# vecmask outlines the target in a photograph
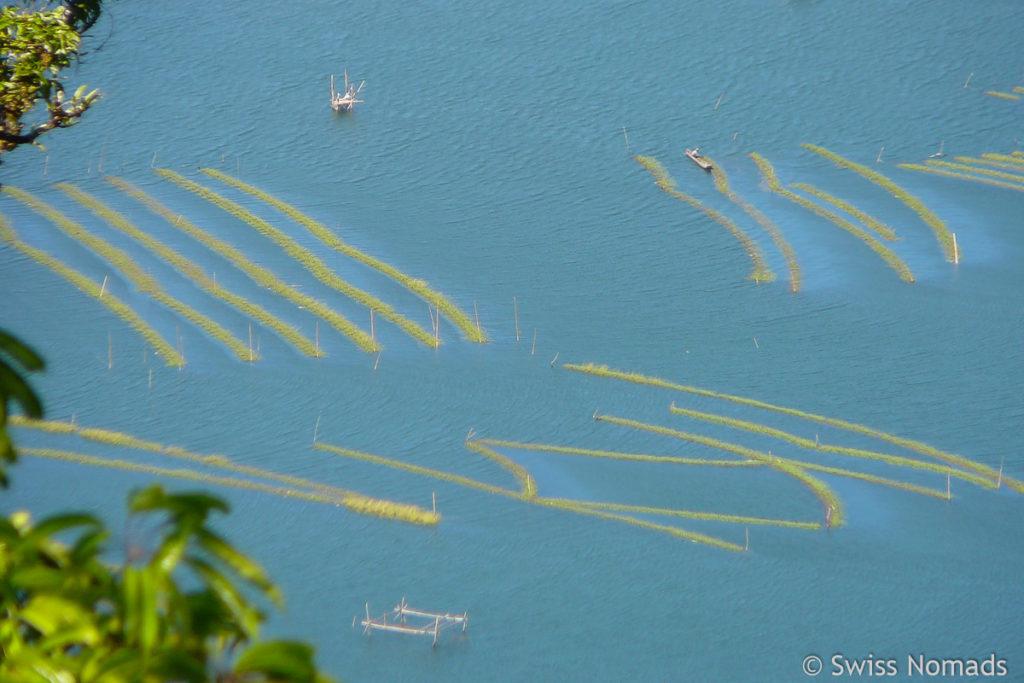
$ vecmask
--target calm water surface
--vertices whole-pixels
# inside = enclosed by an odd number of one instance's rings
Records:
[[[494,342],[473,346],[443,321],[441,350],[425,349],[379,320],[380,363],[322,324],[323,361],[302,356],[267,329],[254,330],[264,360],[246,365],[191,325],[140,294],[102,260],[8,196],[0,208],[24,238],[112,288],[169,339],[181,333],[189,365],[181,372],[163,367],[138,336],[97,302],[7,246],[0,247],[0,317],[47,356],[50,369],[37,380],[51,418],[104,427],[379,496],[428,506],[434,491],[445,521],[428,530],[254,492],[218,489],[235,508],[222,527],[282,583],[289,607],[267,630],[313,640],[323,666],[348,680],[801,680],[804,655],[846,656],[905,657],[1003,657],[1013,678],[1024,676],[1020,620],[1024,498],[954,480],[952,503],[823,474],[847,505],[848,525],[828,533],[752,526],[748,554],[733,554],[628,525],[527,504],[310,449],[315,424],[321,440],[512,487],[512,478],[461,445],[469,429],[493,438],[698,457],[719,457],[715,450],[592,420],[594,410],[943,489],[942,477],[805,451],[777,440],[669,415],[669,403],[767,424],[831,443],[900,452],[876,440],[755,408],[568,372],[561,362],[596,362],[861,423],[923,441],[1024,478],[1022,289],[1024,194],[900,169],[942,148],[949,157],[1018,149],[1024,104],[983,94],[1024,85],[1019,49],[1024,6],[1011,1],[838,4],[811,1],[652,3],[479,3],[455,11],[446,3],[147,3],[124,0],[111,6],[73,80],[101,87],[107,96],[81,125],[4,159],[3,182],[29,189],[130,253],[174,294],[246,338],[248,321],[52,187],[67,180],[97,195],[236,290],[313,335],[316,322],[101,180],[101,172],[122,176],[365,327],[369,319],[246,225],[153,174],[151,166],[170,167],[217,190],[278,225],[337,271],[430,329],[426,305],[395,283],[336,254],[261,202],[197,173],[219,167],[309,212],[356,246],[426,280],[479,317]],[[764,468],[718,469],[615,462],[511,451],[534,475],[542,495],[797,519],[818,519],[821,506],[802,485]],[[153,477],[24,457],[2,509],[93,509],[119,525],[125,492]],[[902,239],[891,246],[918,278],[909,286],[855,238],[767,190],[748,152],[769,158],[782,181],[814,183],[889,223]],[[416,606],[471,613],[470,634],[439,646],[400,637],[365,637],[350,624],[365,602],[382,612],[404,595]],[[885,191],[799,147],[810,141],[879,170],[920,198],[956,231],[963,262],[947,264],[929,227]],[[630,154],[657,156],[685,191],[736,221],[759,243],[780,280],[754,285],[744,249],[719,224],[659,190]],[[778,224],[803,266],[803,289],[789,293],[785,261],[767,235],[682,156],[696,143],[727,172],[734,189]],[[20,430],[18,442],[181,467],[116,447]],[[367,84],[355,115],[338,117],[327,108],[328,80],[344,70]],[[679,519],[679,526],[743,544],[743,526]]]

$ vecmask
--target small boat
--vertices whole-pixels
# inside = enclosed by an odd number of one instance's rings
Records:
[[[712,165],[706,158],[702,156],[698,148],[694,148],[685,150],[686,156],[699,166],[702,169],[706,171],[711,171]]]

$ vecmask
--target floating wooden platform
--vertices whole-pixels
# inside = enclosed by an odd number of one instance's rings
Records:
[[[711,171],[712,165],[708,160],[701,155],[698,148],[688,149],[685,152],[686,156],[699,166],[702,169],[706,171]]]
[[[358,94],[365,84],[365,80],[361,82],[358,88],[349,84],[348,78],[346,69],[345,76],[345,90],[344,94],[335,91],[334,80],[333,73],[331,77],[331,106],[334,111],[339,112],[352,112],[355,104],[364,102],[357,98]]]
[[[468,624],[468,612],[452,614],[431,612],[410,608],[403,597],[401,601],[391,612],[392,621],[388,622],[388,612],[378,617],[371,617],[368,602],[366,606],[366,618],[359,621],[365,634],[369,635],[374,631],[380,631],[432,637],[433,646],[436,647],[440,633],[449,628],[461,625],[461,629],[464,634]],[[418,623],[408,624],[409,617],[416,619]]]

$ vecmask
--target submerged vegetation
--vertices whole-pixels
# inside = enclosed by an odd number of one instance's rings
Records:
[[[268,269],[252,261],[235,247],[211,234],[168,208],[138,188],[120,178],[107,176],[106,180],[162,217],[172,225],[208,247],[229,261],[255,282],[322,319],[337,330],[347,336],[362,332],[352,322],[323,303],[288,284]]]
[[[255,359],[246,345],[220,324],[186,304],[164,292],[158,282],[146,272],[125,252],[91,233],[59,211],[27,192],[7,185],[2,190],[14,197],[51,221],[70,237],[76,240],[118,268],[121,273],[141,291],[202,329],[213,338],[225,345],[241,360],[250,361]]]
[[[791,186],[830,204],[842,211],[854,217],[867,227],[883,238],[889,241],[898,240],[892,228],[848,202],[822,190],[805,183],[793,183]]]
[[[703,212],[726,228],[741,244],[747,253],[753,264],[754,268],[749,277],[757,282],[771,282],[776,279],[776,275],[767,264],[763,253],[759,246],[738,226],[731,220],[719,212],[705,205],[697,199],[679,191],[675,181],[661,163],[653,157],[637,155],[633,158],[653,175],[658,187],[670,195],[687,203]]]
[[[414,505],[370,497],[363,494],[297,477],[233,462],[223,455],[203,455],[175,446],[167,446],[113,430],[81,427],[72,423],[36,420],[14,416],[9,420],[12,426],[60,434],[74,434],[84,439],[100,443],[156,453],[202,465],[275,482],[268,484],[248,478],[224,477],[194,470],[169,468],[136,462],[49,449],[22,449],[27,454],[83,464],[126,470],[263,492],[275,495],[343,506],[355,512],[417,524],[434,525],[440,521],[440,514]]]
[[[1002,474],[991,467],[962,456],[946,452],[922,442],[888,433],[848,421],[781,406],[757,400],[680,384],[638,373],[615,370],[603,365],[591,364],[564,364],[566,369],[596,376],[616,379],[642,385],[653,386],[722,400],[776,412],[875,438],[924,455],[998,482],[1024,495],[1024,482]]]
[[[957,164],[950,164],[945,167],[939,167],[934,164],[925,164],[903,163],[898,166],[905,169],[990,185],[997,187],[1019,191],[1024,191],[1024,176],[1014,176],[1014,174],[998,174],[1002,177],[1017,177],[1022,182],[1008,182],[985,176],[994,174],[990,169],[986,169]],[[955,167],[970,173],[947,169]]]
[[[372,310],[399,326],[415,339],[428,346],[435,347],[435,336],[426,332],[423,328],[399,314],[389,305],[372,295],[344,281],[318,257],[282,231],[237,204],[173,171],[166,169],[157,169],[157,173],[186,189],[198,195],[248,224],[272,240],[290,256],[300,263],[321,282]],[[363,331],[354,327],[349,335],[364,351],[373,352],[380,350],[375,340]]]
[[[919,215],[922,219],[933,231],[943,249],[946,259],[951,262],[958,258],[951,233],[943,221],[930,210],[917,198],[883,175],[865,166],[848,160],[820,146],[813,145],[809,143],[803,143],[802,147],[823,156],[839,166],[855,172],[885,189]]]
[[[995,485],[991,480],[976,474],[929,462],[862,449],[826,444],[758,423],[728,417],[679,407],[673,403],[669,408],[673,414],[722,425],[787,441],[799,447],[820,452],[881,461],[891,465],[943,474],[949,474],[987,489],[994,489]]]
[[[20,251],[27,256],[65,278],[81,291],[93,297],[124,321],[143,337],[164,360],[166,364],[176,368],[186,365],[182,355],[130,307],[115,296],[104,290],[103,286],[64,264],[49,254],[25,243],[18,238],[17,234],[7,223],[6,218],[0,217],[0,239]]]
[[[818,215],[830,221],[859,238],[881,257],[888,265],[894,269],[904,282],[914,282],[913,275],[907,266],[895,253],[864,230],[844,219],[840,216],[784,188],[778,180],[771,165],[766,159],[755,153],[750,153],[751,157],[763,174],[771,190]]]
[[[313,357],[319,357],[323,355],[313,342],[300,333],[297,329],[248,299],[231,292],[206,275],[193,261],[164,244],[136,226],[119,213],[73,185],[59,182],[56,186],[109,224],[137,241],[169,263],[207,292],[270,328],[304,354]]]
[[[841,526],[845,521],[842,502],[832,489],[821,480],[806,473],[803,467],[797,465],[791,461],[739,445],[708,437],[641,422],[634,420],[607,415],[599,415],[594,418],[600,421],[658,434],[725,451],[746,459],[758,461],[768,466],[792,477],[805,485],[818,497],[825,509],[826,525],[830,527]]]
[[[799,292],[801,285],[801,270],[794,251],[777,226],[758,209],[744,200],[733,191],[729,185],[727,176],[720,166],[708,157],[704,157],[712,166],[711,170],[715,183],[716,188],[729,199],[740,207],[766,230],[785,258],[790,272],[791,292]]]
[[[488,341],[485,333],[474,324],[472,320],[443,294],[432,289],[427,282],[410,276],[395,267],[360,250],[346,243],[324,225],[285,202],[264,191],[217,170],[206,168],[202,172],[266,202],[306,228],[326,245],[386,275],[404,286],[446,316],[461,332],[466,339],[483,344]]]

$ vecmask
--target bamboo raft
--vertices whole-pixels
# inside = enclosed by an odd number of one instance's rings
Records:
[[[702,169],[706,171],[711,171],[712,167],[711,162],[701,155],[699,148],[695,148],[691,149],[686,149],[685,154],[690,159]]]
[[[364,102],[356,98],[365,84],[365,80],[361,82],[357,88],[349,83],[346,69],[344,76],[345,78],[345,90],[344,94],[335,91],[334,80],[333,73],[331,77],[331,106],[334,111],[339,112],[352,112],[355,104]]]
[[[364,634],[369,635],[374,631],[380,631],[432,637],[432,643],[435,648],[441,633],[448,628],[461,625],[461,631],[465,634],[468,623],[468,611],[458,614],[429,612],[410,608],[403,597],[401,601],[391,612],[392,621],[389,622],[387,612],[376,618],[371,617],[368,603],[366,603],[366,617],[360,621]],[[421,621],[412,625],[407,622],[410,616]]]

